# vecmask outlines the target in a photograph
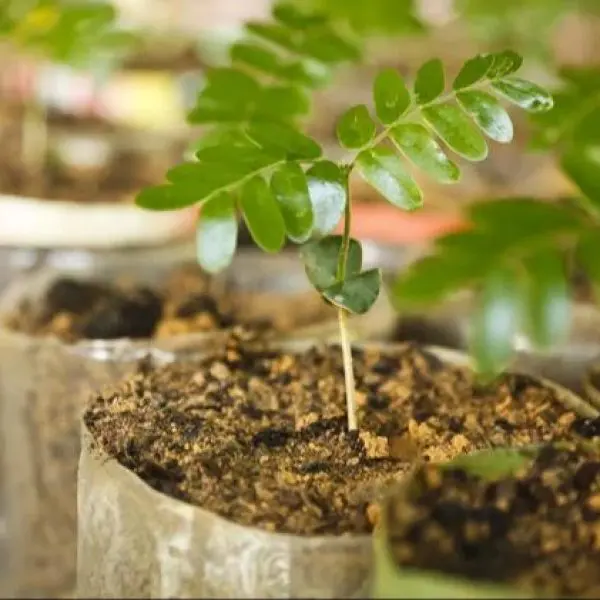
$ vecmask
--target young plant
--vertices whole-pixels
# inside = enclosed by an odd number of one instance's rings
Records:
[[[57,0],[33,0],[29,1],[9,0],[0,6],[0,34],[16,47],[38,57],[58,63],[67,64],[75,68],[92,68],[101,72],[114,65],[131,49],[135,38],[131,33],[118,29],[116,25],[116,12],[110,3],[100,1],[88,3],[64,2]],[[39,172],[43,164],[47,148],[47,130],[44,109],[33,99],[26,104],[22,132],[22,151],[23,161],[33,174]]]
[[[466,62],[447,92],[443,64],[433,59],[420,67],[411,90],[397,71],[387,69],[378,74],[373,84],[374,118],[366,105],[351,107],[337,123],[337,136],[342,146],[352,153],[348,160],[338,164],[323,158],[319,144],[299,130],[286,111],[262,111],[265,88],[238,68],[218,69],[210,74],[208,86],[202,91],[191,117],[197,121],[200,114],[219,133],[206,144],[201,144],[194,161],[179,165],[167,172],[168,183],[143,190],[136,199],[139,206],[152,210],[172,210],[202,203],[197,232],[198,262],[208,272],[217,272],[229,266],[236,249],[239,216],[240,212],[256,244],[266,252],[279,253],[287,239],[299,245],[308,277],[318,292],[338,310],[346,385],[349,431],[357,428],[351,348],[346,325],[347,314],[365,314],[374,304],[380,292],[381,276],[379,269],[363,270],[361,242],[351,238],[352,205],[349,196],[349,176],[355,171],[397,208],[411,212],[423,204],[422,193],[406,166],[406,160],[441,183],[455,183],[461,175],[458,165],[447,156],[442,144],[463,158],[474,162],[486,159],[488,148],[484,135],[501,143],[510,143],[513,133],[511,118],[497,99],[497,95],[531,112],[547,110],[552,106],[551,95],[536,85],[515,76],[523,61],[512,51],[478,56]],[[282,11],[273,13],[278,25],[289,28],[301,45],[311,33],[310,18],[302,19]],[[330,235],[343,216],[343,235]],[[222,130],[221,123],[235,122],[235,128]],[[293,91],[298,82],[289,78],[288,84]],[[277,75],[290,71],[277,67]]]

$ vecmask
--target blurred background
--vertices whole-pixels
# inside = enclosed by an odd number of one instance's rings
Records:
[[[243,24],[248,21],[269,21],[272,4],[269,0],[114,0],[121,24],[135,32],[140,42],[109,71],[93,64],[87,70],[50,62],[22,50],[14,39],[5,39],[0,50],[0,247],[81,245],[81,241],[69,241],[75,225],[51,236],[39,230],[53,227],[51,202],[65,201],[81,205],[130,204],[136,192],[145,185],[162,182],[166,169],[181,160],[201,130],[186,123],[186,116],[203,84],[207,67],[228,64],[228,45],[244,35]],[[300,7],[327,11],[346,29],[365,40],[366,50],[360,62],[335,69],[333,77],[316,91],[307,129],[321,141],[330,157],[341,158],[334,132],[335,119],[352,103],[371,102],[371,83],[377,70],[384,66],[396,67],[410,80],[422,62],[433,57],[442,57],[451,76],[475,52],[512,48],[525,55],[524,76],[551,87],[563,67],[594,65],[600,60],[600,3],[596,0],[419,0],[295,0]],[[527,116],[515,110],[517,141],[504,147],[494,143],[489,159],[480,165],[464,165],[464,175],[459,185],[439,186],[423,179],[427,209],[411,217],[390,208],[358,181],[353,183],[356,235],[388,245],[419,243],[456,226],[458,209],[466,203],[502,195],[534,195],[551,199],[568,196],[574,189],[555,163],[552,153],[535,153],[531,148]],[[127,245],[128,231],[115,232],[110,243]],[[160,237],[182,234],[186,228],[180,221]],[[28,205],[23,199],[44,201]]]

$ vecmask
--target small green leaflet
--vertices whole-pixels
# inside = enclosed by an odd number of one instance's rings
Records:
[[[327,300],[338,308],[342,308],[353,314],[365,314],[373,305],[376,301],[380,292],[381,282],[381,273],[379,269],[371,269],[349,277],[342,282],[337,283],[322,291],[323,295]]]
[[[376,77],[373,88],[373,94],[376,111],[378,118],[384,125],[388,125],[398,120],[406,112],[409,107],[411,102],[410,93],[406,86],[404,80],[396,70],[391,68],[382,70]]]
[[[342,244],[342,235],[328,236],[322,239],[305,244],[300,251],[302,260],[309,280],[316,289],[322,291],[338,283],[338,267]],[[346,277],[358,274],[362,268],[362,247],[358,241],[350,238],[346,268]]]
[[[228,267],[232,260],[236,250],[238,229],[238,223],[234,200],[230,194],[224,193],[213,197],[205,202],[201,210],[197,227],[196,237],[197,241],[197,256],[200,266],[209,273],[216,273]]]
[[[276,253],[282,248],[285,240],[285,224],[278,205],[267,184],[261,177],[255,177],[245,183],[241,191],[241,206],[245,221],[253,239],[260,248],[267,252]]]
[[[347,200],[347,176],[338,165],[330,161],[318,161],[306,173],[314,220],[313,225],[313,233],[317,236],[324,236],[331,232],[338,224],[344,212]]]
[[[410,175],[406,172],[399,157],[389,148],[383,146],[379,146],[371,150],[361,152],[357,158],[357,166],[361,176],[390,202],[401,209],[411,211],[421,207],[423,203],[422,192]]]
[[[417,103],[422,105],[431,103],[443,93],[445,85],[445,78],[443,64],[439,59],[434,59],[423,64],[417,73],[416,79],[414,85],[414,91]]]
[[[395,126],[390,132],[390,137],[402,152],[417,166],[436,180],[442,183],[454,183],[460,179],[460,168],[448,158],[427,128],[420,124],[408,123]]]
[[[592,208],[596,213],[600,212],[600,179],[598,175],[600,171],[600,144],[596,145],[584,146],[572,146],[564,152],[561,158],[561,166],[564,171],[586,196]]]
[[[355,61],[359,59],[361,55],[358,47],[341,37],[330,28],[323,25],[322,27],[308,29],[305,33],[305,38],[299,48],[305,55],[326,64],[334,64],[349,61]]]
[[[248,137],[260,146],[269,152],[277,154],[283,153],[291,160],[314,160],[320,157],[322,152],[320,146],[312,139],[306,136],[297,129],[289,124],[270,122],[254,122],[249,125],[246,130]]]
[[[523,308],[523,290],[516,273],[509,269],[501,268],[489,273],[482,284],[482,288],[477,298],[477,309],[474,317],[470,343],[472,352],[476,362],[478,372],[485,376],[492,376],[502,371],[507,366],[514,351],[514,337],[518,330]]]
[[[519,78],[514,77],[492,82],[492,86],[501,94],[510,101],[525,110],[531,112],[543,112],[551,109],[553,105],[553,101],[552,97],[547,91],[533,83]]]
[[[453,151],[467,159],[474,162],[482,161],[487,157],[488,151],[486,141],[475,126],[459,107],[450,103],[442,103],[423,108],[422,113],[426,120],[441,138]]]
[[[287,163],[279,167],[272,175],[270,184],[272,192],[279,205],[288,237],[295,243],[303,243],[307,241],[312,233],[313,221],[313,214],[306,177],[300,166],[295,163]]]
[[[376,127],[365,104],[351,108],[342,115],[338,121],[336,129],[338,139],[345,148],[352,149],[360,148],[364,146],[373,139],[376,132]]]
[[[145,188],[138,194],[135,200],[136,205],[147,210],[162,211],[168,211],[180,209],[194,205],[201,200],[201,194],[192,188],[164,184],[157,186]]]
[[[528,290],[528,302],[526,327],[530,338],[538,348],[545,349],[564,340],[570,327],[570,297],[563,256],[548,248],[544,248],[524,260],[524,266],[527,272]]]
[[[513,125],[510,117],[506,110],[502,107],[498,100],[488,93],[480,91],[467,91],[457,93],[457,100],[464,110],[471,115],[475,122],[486,134],[489,138],[500,143],[508,143],[512,141],[513,137]]]
[[[327,20],[327,16],[323,13],[317,12],[303,12],[291,2],[282,2],[273,7],[273,15],[276,20],[292,29],[303,30],[324,24]]]
[[[494,61],[493,55],[489,54],[485,54],[476,56],[466,61],[459,72],[453,83],[453,90],[460,90],[471,86],[485,78]]]
[[[493,54],[493,63],[486,76],[490,79],[498,79],[506,77],[516,72],[521,68],[523,61],[522,56],[511,50],[507,50]]]
[[[245,25],[246,30],[250,33],[267,41],[287,50],[297,51],[298,45],[295,41],[295,37],[290,34],[290,30],[284,25],[273,23],[250,22]]]
[[[480,477],[488,481],[492,481],[511,476],[515,474],[523,468],[530,464],[537,454],[537,449],[496,448],[496,449],[480,451],[469,455],[461,455],[455,458],[451,461],[443,465],[444,468],[452,469],[456,468],[461,469],[474,476]],[[507,597],[502,594],[492,597],[497,598]]]

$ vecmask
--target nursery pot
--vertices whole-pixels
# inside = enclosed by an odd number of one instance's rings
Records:
[[[576,566],[569,572],[568,559],[557,558],[556,552],[577,552],[576,547],[584,553],[592,553],[598,515],[590,516],[589,508],[598,498],[597,467],[600,450],[597,441],[581,439],[515,449],[502,448],[477,452],[443,464],[419,467],[388,493],[374,539],[375,573],[372,590],[373,598],[469,598],[593,597],[597,584],[590,590],[577,589],[579,582],[569,589],[559,589],[570,579],[576,580],[582,574]],[[587,512],[578,530],[571,520],[574,508],[570,503],[558,516],[555,512],[569,502]],[[467,495],[479,486],[487,486],[482,493],[485,500],[471,498]],[[451,504],[454,511],[454,524],[444,518]],[[564,458],[565,453],[581,458],[580,464]],[[588,577],[597,570],[592,559],[587,570]],[[568,535],[562,538],[560,528],[563,523]],[[544,581],[544,577],[557,578],[559,582]],[[462,544],[470,544],[470,556]],[[495,519],[484,522],[493,512]],[[470,570],[476,575],[469,577],[465,571]],[[532,498],[537,501],[523,508]],[[536,518],[547,526],[536,525]],[[572,493],[570,500],[560,500]],[[552,529],[553,518],[558,528]],[[511,569],[503,568],[511,562]]]
[[[238,523],[217,513],[178,499],[153,487],[123,464],[124,457],[115,458],[98,440],[87,421],[93,410],[92,402],[85,413],[82,435],[82,451],[79,469],[78,500],[79,529],[78,544],[78,595],[82,597],[117,598],[151,597],[210,598],[239,598],[366,597],[370,585],[371,567],[371,540],[368,534],[322,535],[303,535],[277,532]],[[544,381],[552,390],[558,402],[586,416],[596,416],[597,412],[571,393]],[[427,352],[439,362],[438,369],[447,365],[467,367],[469,361],[465,355],[444,349],[429,348]],[[348,493],[360,495],[367,503],[377,497],[389,483],[374,485],[373,481]],[[409,346],[371,344],[362,346],[365,352],[414,352]],[[276,345],[275,348],[296,354],[308,349],[313,343],[305,341]],[[412,461],[402,459],[391,464],[390,480],[396,480],[410,465]],[[202,381],[215,365],[212,357],[205,357],[206,363],[198,375]],[[190,406],[200,401],[201,394],[189,390],[182,399],[190,397]],[[122,406],[126,414],[135,415],[137,408],[128,401]],[[123,383],[117,388],[111,389],[110,397],[115,399],[127,384]],[[461,455],[461,447],[450,444],[450,452]],[[304,459],[300,451],[294,460],[300,464]],[[156,432],[149,421],[142,428]],[[316,425],[327,420],[322,414]],[[120,428],[120,415],[113,427]],[[263,460],[252,454],[251,461]],[[196,377],[186,374],[187,381]],[[156,458],[158,470],[163,468]],[[255,426],[249,419],[248,428]],[[166,439],[159,443],[170,445]]]
[[[124,377],[150,349],[154,355],[177,360],[221,341],[226,335],[225,331],[176,335],[159,339],[84,340],[72,344],[51,336],[26,335],[3,326],[0,330],[0,369],[2,428],[7,450],[1,480],[7,495],[6,520],[8,531],[13,592],[19,596],[56,597],[71,592],[75,583],[76,525],[76,474],[80,443],[78,418],[88,394]],[[38,300],[51,283],[61,276],[72,275],[78,278],[108,280],[132,274],[136,281],[149,285],[161,282],[166,274],[191,256],[188,251],[163,255],[156,249],[122,256],[120,261],[102,261],[96,253],[91,261],[73,261],[59,269],[42,269],[15,282],[5,293],[2,305],[3,318],[10,313],[25,299]],[[271,259],[272,280],[265,276],[262,280],[262,290],[245,290],[242,281],[235,292],[244,306],[257,317],[273,317],[290,327],[300,308],[314,321],[325,316],[321,308],[327,308],[307,285],[300,287],[286,258],[282,260],[286,276],[286,286],[281,285],[277,259]],[[224,279],[215,281],[215,285],[236,289],[236,263]],[[244,270],[257,268],[250,257],[241,255],[239,266]],[[275,308],[265,302],[268,295],[279,299]],[[316,307],[314,312],[306,311],[306,304]],[[296,262],[296,272],[302,269]]]

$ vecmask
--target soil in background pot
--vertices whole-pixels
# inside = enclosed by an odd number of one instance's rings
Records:
[[[492,478],[461,467],[428,465],[417,471],[407,491],[391,500],[386,511],[389,546],[395,563],[400,566],[422,569],[423,577],[431,576],[433,571],[483,584],[504,584],[543,597],[597,598],[600,593],[600,448],[597,443],[571,441],[553,445],[545,445],[512,474]]]
[[[14,573],[18,583],[17,594],[29,597],[55,597],[69,593],[74,584],[76,543],[76,476],[80,445],[80,413],[89,393],[123,377],[134,368],[142,352],[149,346],[183,355],[189,347],[196,348],[202,334],[221,331],[235,324],[245,323],[255,331],[286,330],[327,317],[332,309],[314,293],[254,293],[225,289],[205,277],[196,265],[174,271],[159,290],[127,281],[112,284],[61,278],[50,285],[39,301],[22,302],[8,318],[8,329],[25,335],[13,335],[6,330],[0,337],[3,419],[10,457],[2,477],[9,482],[9,532]],[[140,347],[120,338],[139,338]],[[261,315],[270,315],[270,324],[259,321]],[[98,348],[88,340],[99,340]],[[112,346],[106,340],[116,340]]]
[[[555,390],[527,377],[507,374],[490,386],[479,386],[468,369],[446,365],[432,354],[409,344],[392,350],[353,349],[361,432],[347,432],[341,350],[337,347],[315,348],[299,353],[269,350],[232,341],[225,350],[192,364],[151,367],[144,363],[133,377],[92,400],[83,419],[100,448],[160,492],[217,513],[240,524],[300,535],[369,533],[376,518],[372,493],[397,477],[416,460],[446,460],[463,453],[492,446],[524,445],[549,440],[552,436],[571,437],[581,420],[559,402]]]

